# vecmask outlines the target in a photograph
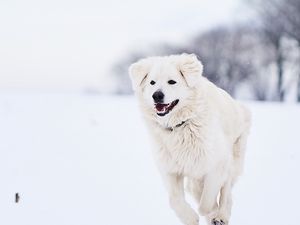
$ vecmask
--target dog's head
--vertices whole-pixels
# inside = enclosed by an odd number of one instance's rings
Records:
[[[155,111],[158,116],[163,117],[175,111],[183,106],[183,102],[187,99],[198,84],[202,75],[203,67],[201,63],[194,54],[182,54],[180,55],[174,55],[163,57],[151,57],[140,60],[129,67],[129,72],[133,88],[142,98],[144,103],[154,111]]]

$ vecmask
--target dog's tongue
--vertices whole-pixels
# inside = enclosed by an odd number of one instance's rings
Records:
[[[155,105],[156,110],[159,111],[165,111],[165,108],[167,108],[168,104],[164,104],[158,103]]]

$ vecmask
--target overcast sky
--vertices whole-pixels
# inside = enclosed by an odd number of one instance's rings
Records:
[[[87,0],[83,1],[69,0],[54,0],[50,1],[28,0],[1,0],[0,5],[0,89],[31,89],[78,90],[88,87],[99,87],[103,90],[108,90],[111,86],[108,70],[113,62],[123,57],[133,49],[137,47],[160,42],[172,43],[176,42],[181,43],[188,40],[195,33],[218,24],[229,23],[241,19],[241,7],[236,0],[153,0],[149,1],[135,0],[111,0],[107,1],[99,0]]]

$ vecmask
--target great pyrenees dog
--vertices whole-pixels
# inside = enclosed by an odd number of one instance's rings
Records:
[[[232,206],[232,188],[243,168],[246,143],[251,121],[251,114],[247,108],[233,99],[223,90],[219,88],[202,76],[203,66],[194,54],[183,54],[160,57],[151,57],[140,60],[130,66],[129,71],[131,81],[148,128],[154,142],[154,156],[169,195],[169,204],[184,225],[198,225],[199,217],[197,213],[185,199],[185,190],[190,192],[196,201],[200,215],[205,216],[208,224],[217,225],[228,225]]]

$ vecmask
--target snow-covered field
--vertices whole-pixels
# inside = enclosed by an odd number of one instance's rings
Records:
[[[24,94],[0,93],[0,225],[176,225],[180,224],[168,205],[168,199],[157,170],[153,162],[147,133],[133,97],[114,97],[72,94]],[[234,191],[234,204],[231,225],[300,225],[300,219],[300,111],[300,106],[275,104],[247,103],[253,113],[253,126],[248,147],[245,171]],[[14,203],[16,191],[21,195],[20,203]]]

